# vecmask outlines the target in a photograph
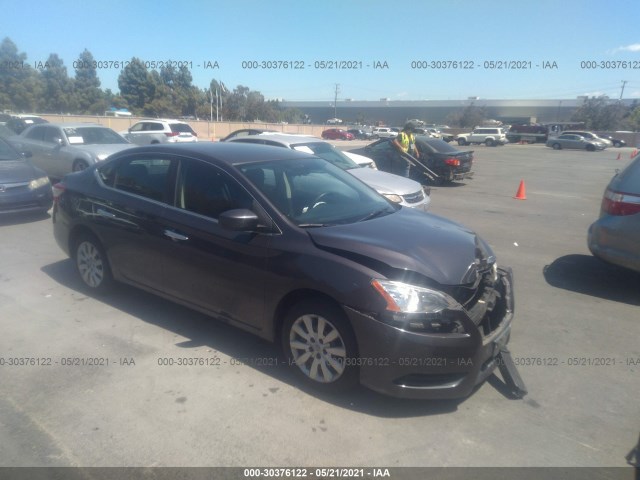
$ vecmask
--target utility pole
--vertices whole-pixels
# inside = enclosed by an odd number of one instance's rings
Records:
[[[340,84],[337,84],[336,82],[335,87],[334,106],[334,118],[337,118],[337,99],[340,87]]]
[[[624,89],[627,82],[628,84],[628,82],[623,80],[622,83],[621,93],[620,96],[619,100],[622,100]]]

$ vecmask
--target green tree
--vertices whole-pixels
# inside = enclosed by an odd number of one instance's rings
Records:
[[[462,128],[472,128],[476,126],[481,125],[486,118],[486,112],[484,107],[478,107],[473,102],[462,110],[457,112],[453,112],[445,118],[445,123]]]
[[[123,70],[118,78],[118,84],[121,95],[127,102],[134,113],[142,113],[149,103],[151,103],[156,95],[156,90],[160,83],[159,76],[156,71],[157,77],[153,77],[148,71],[144,63],[139,58],[133,57],[129,63]]]
[[[47,59],[45,68],[40,72],[43,80],[43,96],[41,104],[42,111],[52,113],[68,113],[77,111],[77,104],[74,93],[74,81],[67,75],[67,69],[57,54],[53,53]]]
[[[614,101],[605,96],[587,98],[580,107],[574,113],[571,118],[574,121],[585,122],[585,129],[603,131],[612,130],[616,130],[619,126],[628,110],[620,102]]]
[[[8,38],[5,38],[0,45],[0,108],[20,112],[37,111],[42,97],[42,80],[38,73],[27,62],[27,57],[25,53],[19,53],[16,44]]]
[[[93,55],[86,49],[79,55],[75,65],[75,96],[77,103],[78,113],[89,114],[102,114],[107,108],[106,102],[103,91],[100,88],[100,81],[97,75],[97,69]]]

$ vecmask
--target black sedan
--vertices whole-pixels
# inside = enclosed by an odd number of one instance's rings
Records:
[[[104,163],[67,176],[57,185],[53,216],[54,234],[59,246],[71,256],[88,291],[99,292],[116,280],[159,294],[282,345],[287,362],[300,378],[319,389],[338,391],[358,382],[385,394],[415,398],[446,398],[466,396],[504,360],[514,308],[511,270],[498,268],[491,247],[473,232],[445,219],[395,205],[345,171],[316,156],[283,148],[239,143],[200,143],[150,146],[117,153]]]
[[[614,147],[618,148],[627,146],[627,144],[625,140],[619,138],[615,138],[610,135],[603,135],[599,137],[610,141]]]
[[[20,153],[4,140],[0,138],[0,214],[31,212],[46,212],[52,207],[52,190],[50,182],[45,172],[31,165]]]
[[[443,140],[422,135],[416,135],[416,143],[420,156],[420,161],[439,176],[437,180],[441,183],[447,183],[472,178],[473,151],[460,151]],[[372,158],[380,170],[386,170],[385,166],[390,165],[390,160],[396,153],[396,148],[390,139],[381,139],[363,148],[350,151]],[[411,167],[410,176],[421,183],[428,183],[423,171],[417,167]]]

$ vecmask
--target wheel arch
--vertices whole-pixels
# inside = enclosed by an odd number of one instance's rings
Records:
[[[68,240],[68,250],[70,253],[71,258],[75,259],[75,246],[79,238],[85,235],[93,236],[99,241],[102,246],[103,244],[100,238],[92,229],[85,225],[80,224],[73,227],[69,235]]]
[[[348,317],[346,313],[338,301],[326,293],[317,290],[309,289],[301,289],[290,292],[281,299],[274,311],[272,322],[272,333],[273,339],[278,345],[282,334],[282,329],[288,311],[296,304],[303,301],[319,301],[325,304],[334,306],[341,311],[344,316],[345,321],[353,328],[350,324]]]

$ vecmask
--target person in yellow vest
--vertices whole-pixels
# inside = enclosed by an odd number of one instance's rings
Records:
[[[413,133],[414,127],[410,121],[404,127],[392,143],[397,148],[397,153],[391,161],[391,173],[397,174],[405,177],[409,177],[410,163],[403,157],[402,153],[407,153],[414,157],[418,157],[419,153],[415,141],[415,137]]]

